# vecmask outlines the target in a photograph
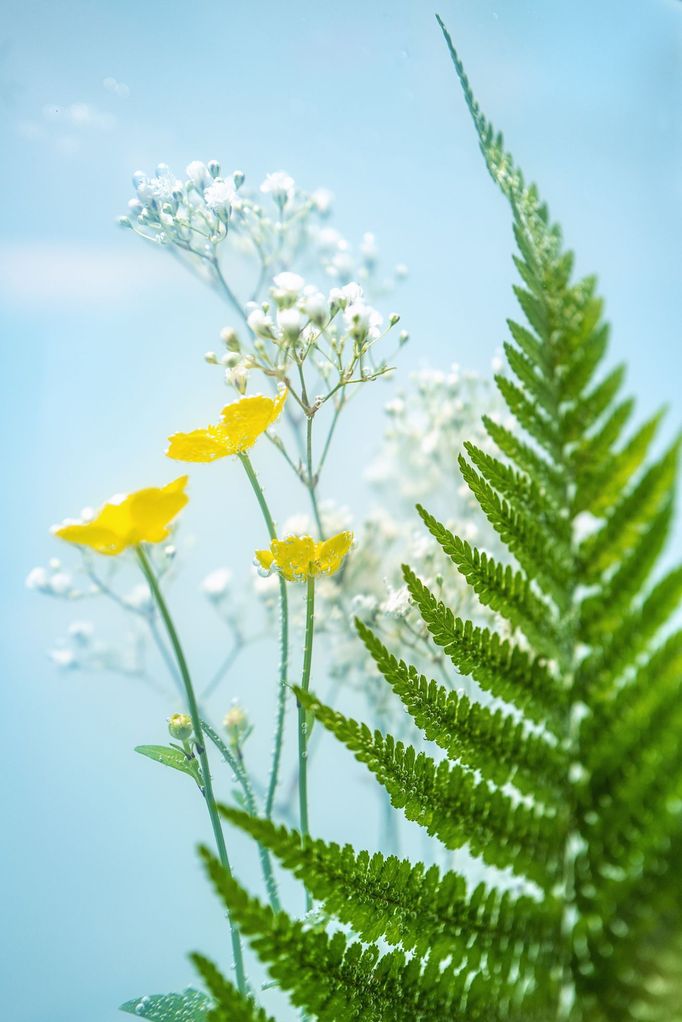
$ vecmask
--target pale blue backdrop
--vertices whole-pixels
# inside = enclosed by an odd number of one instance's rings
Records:
[[[400,368],[459,363],[486,370],[513,308],[508,209],[488,180],[430,5],[420,0],[330,3],[197,0],[193,3],[6,0],[0,31],[2,384],[4,553],[0,581],[4,646],[2,720],[2,950],[0,960],[3,1015],[15,1022],[114,1022],[121,999],[181,985],[193,976],[184,954],[196,946],[224,959],[224,922],[197,866],[193,845],[207,834],[202,809],[187,784],[133,755],[134,744],[162,740],[167,704],[113,677],[57,674],[44,652],[68,621],[67,609],[22,588],[27,570],[56,553],[49,524],[115,491],[169,479],[162,438],[183,424],[203,421],[222,396],[217,375],[200,360],[229,319],[219,301],[155,251],[113,226],[129,197],[131,171],[216,157],[257,182],[266,170],[285,168],[308,189],[324,184],[336,193],[337,225],[352,238],[373,229],[387,258],[409,262],[411,275],[394,303],[413,336]],[[563,222],[582,271],[598,270],[619,357],[626,358],[643,413],[664,401],[672,405],[670,432],[680,419],[680,142],[682,5],[675,0],[506,0],[444,0],[442,8],[483,105]],[[215,507],[215,478],[197,472],[187,525],[201,536],[175,603],[193,660],[202,671],[207,627],[194,592],[205,570],[222,561],[242,571],[260,535],[240,477],[225,466],[225,502]],[[377,809],[361,773],[346,756],[327,749],[313,784],[315,830],[375,845]],[[329,494],[361,510],[365,499],[358,450],[372,451],[384,389],[364,397],[363,416],[345,423],[326,488]],[[233,687],[259,713],[259,675],[253,671]],[[257,876],[248,844],[236,842],[234,861],[248,883]],[[278,491],[280,512],[295,510],[296,491]],[[83,103],[69,119],[55,110]],[[112,92],[108,77],[129,87]]]

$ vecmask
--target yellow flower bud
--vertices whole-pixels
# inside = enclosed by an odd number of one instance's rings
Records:
[[[168,728],[170,736],[175,739],[181,741],[186,741],[192,736],[193,728],[191,719],[187,714],[179,713],[175,713],[168,718]]]

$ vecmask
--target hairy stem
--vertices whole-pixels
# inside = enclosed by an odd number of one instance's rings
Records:
[[[242,788],[244,795],[244,803],[249,813],[253,816],[258,816],[258,809],[247,769],[244,763],[240,747],[234,754],[219,735],[212,727],[202,720],[202,729],[214,744],[223,758],[235,775]],[[271,907],[276,912],[280,910],[281,906],[269,851],[259,842],[257,842],[263,876]]]
[[[307,771],[307,750],[308,728],[305,709],[299,702],[298,707],[298,718],[299,802],[300,830],[303,837],[309,834]],[[314,577],[309,577],[307,581],[305,638],[303,667],[301,687],[305,693],[309,690],[312,659],[314,628]],[[310,909],[312,902],[310,895],[306,889],[306,908]]]
[[[308,416],[306,426],[306,485],[309,492],[312,507],[319,538],[324,540],[324,533],[319,508],[316,491],[317,479],[313,469],[312,434],[313,416]]]
[[[269,819],[272,815],[280,773],[285,717],[289,650],[289,637],[288,597],[285,580],[280,574],[279,579],[280,624],[280,650],[278,687],[273,750],[267,791],[265,801],[265,815]],[[260,507],[271,542],[277,538],[275,526],[264,494],[250,460],[247,454],[243,453],[239,456]]]
[[[213,791],[209,763],[203,737],[201,720],[191,677],[184,653],[174,624],[151,564],[143,547],[139,545],[136,549],[139,564],[164,622],[182,679],[195,738],[195,744],[201,765],[204,798],[208,811],[220,861],[227,873],[231,875],[229,860]],[[241,942],[239,932],[228,912],[228,919],[230,927],[235,974],[238,988],[242,992],[246,992],[247,986],[244,968]]]

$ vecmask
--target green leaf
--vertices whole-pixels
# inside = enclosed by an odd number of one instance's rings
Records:
[[[157,762],[189,775],[195,778],[195,773],[192,767],[191,762],[182,750],[171,747],[155,745],[144,745],[136,747],[134,751]]]
[[[230,981],[225,978],[211,961],[202,955],[194,953],[191,958],[215,1000],[215,1005],[208,1017],[208,1022],[274,1022],[256,1002],[253,998],[241,993]]]
[[[213,1001],[205,994],[188,986],[182,993],[175,993],[148,995],[128,1001],[120,1006],[119,1010],[153,1022],[207,1022],[209,1012],[213,1005]]]

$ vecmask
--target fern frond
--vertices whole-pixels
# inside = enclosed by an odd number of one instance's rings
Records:
[[[481,628],[455,617],[451,610],[435,597],[428,588],[405,564],[402,570],[408,590],[436,644],[440,646],[462,674],[471,676],[481,688],[503,700],[522,708],[528,717],[535,722],[553,727],[553,722],[561,719],[566,703],[566,693],[548,669],[543,658],[533,656],[486,628]]]
[[[483,416],[483,424],[489,436],[500,450],[522,471],[528,474],[530,478],[534,479],[541,488],[544,495],[551,499],[556,508],[561,508],[564,502],[565,494],[562,482],[554,467],[529,446],[521,441],[505,427],[495,422],[487,416]]]
[[[655,585],[641,605],[626,615],[602,647],[584,661],[577,672],[576,683],[579,690],[590,695],[592,699],[612,690],[624,672],[648,646],[679,604],[682,597],[682,566],[671,571]]]
[[[612,451],[611,436],[619,434],[621,425],[629,418],[634,404],[630,401],[618,406],[601,431],[573,453],[577,484],[577,489],[574,505],[574,511],[586,510],[597,515],[609,510],[643,463],[655,438],[664,413],[659,411],[642,425],[620,451]]]
[[[365,947],[358,942],[350,942],[341,931],[333,935],[309,929],[283,912],[273,914],[272,910],[247,894],[205,847],[200,852],[215,888],[231,915],[281,988],[289,993],[292,1003],[311,1013],[321,1022],[444,1022],[467,1022],[471,1019],[494,1019],[498,1009],[512,1022],[539,1019],[530,999],[512,985],[505,987],[500,983],[487,984],[483,975],[471,981],[468,973],[458,973],[451,969],[442,970],[437,960],[423,965],[417,957],[407,958],[402,951],[391,951],[381,956],[376,944]]]
[[[251,997],[243,994],[228,980],[220,972],[213,962],[202,955],[193,952],[190,957],[202,977],[207,988],[215,1000],[216,1005],[207,1015],[207,1022],[275,1022]]]
[[[476,472],[461,454],[458,461],[461,474],[493,528],[526,572],[534,577],[543,591],[555,601],[560,610],[566,610],[567,598],[565,579],[571,568],[567,545],[549,531],[543,521],[524,510],[519,502],[505,500]]]
[[[680,441],[676,441],[643,475],[637,484],[620,499],[609,513],[600,529],[583,542],[578,553],[579,560],[586,582],[596,581],[600,575],[628,552],[639,537],[640,532],[648,527],[660,509],[669,499],[676,475]]]
[[[295,688],[297,698],[314,717],[365,764],[386,789],[395,808],[402,809],[407,819],[415,821],[452,850],[467,844],[473,854],[481,856],[489,865],[511,869],[532,879],[540,886],[547,888],[556,877],[560,864],[557,854],[564,824],[562,820],[535,807],[530,807],[476,779],[470,771],[443,761],[437,764],[428,756],[378,731],[371,732],[369,728],[325,706],[312,695]]]
[[[458,967],[479,968],[483,960],[489,970],[504,978],[524,961],[531,966],[551,945],[560,924],[559,905],[550,897],[542,902],[479,885],[469,893],[465,879],[453,870],[442,875],[436,866],[429,867],[378,853],[356,852],[351,846],[315,840],[240,811],[221,807],[222,815],[266,846],[307,888],[314,898],[323,904],[325,911],[350,926],[367,943],[382,939],[424,958],[427,954],[434,960],[452,956]]]
[[[474,548],[466,541],[454,535],[419,504],[417,510],[428,529],[468,582],[482,604],[500,613],[512,626],[520,629],[539,652],[551,658],[558,656],[561,639],[554,618],[554,609],[533,592],[528,576],[496,561],[489,555]]]
[[[670,499],[640,535],[634,545],[610,577],[604,581],[599,591],[583,600],[580,607],[579,637],[584,642],[598,644],[616,628],[622,617],[638,594],[656,565],[669,534],[673,515],[673,503]]]
[[[452,761],[459,760],[479,772],[483,778],[499,786],[511,782],[524,794],[534,793],[541,798],[555,798],[564,786],[567,763],[563,749],[540,735],[529,734],[524,723],[499,710],[493,711],[420,675],[415,668],[397,660],[365,624],[358,620],[356,627],[379,670],[402,701],[415,722],[427,738],[440,746]]]

